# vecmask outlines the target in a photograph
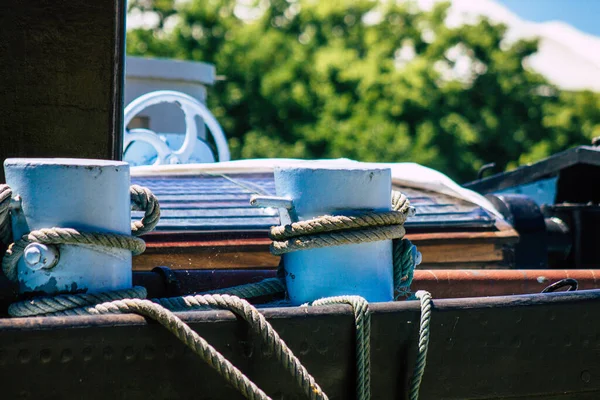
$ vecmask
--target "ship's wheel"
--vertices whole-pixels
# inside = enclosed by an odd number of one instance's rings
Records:
[[[212,157],[210,161],[230,161],[230,154],[226,138],[218,122],[206,106],[194,98],[184,93],[172,91],[155,91],[143,95],[134,100],[125,108],[124,115],[125,132],[124,137],[124,159],[134,165],[152,164],[156,165],[167,164],[182,164],[196,161],[199,145],[203,150],[210,149],[206,142],[198,138],[198,125],[196,117],[200,117],[212,135],[216,146],[216,157]],[[152,130],[144,128],[127,129],[133,118],[149,107],[165,103],[171,103],[177,105],[184,113],[186,130],[183,142],[178,149],[171,148],[164,138]],[[150,145],[155,150],[150,157],[143,151],[132,155],[128,154],[132,144],[137,141],[142,142]]]

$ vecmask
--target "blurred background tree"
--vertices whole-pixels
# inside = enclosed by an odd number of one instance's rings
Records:
[[[307,0],[187,0],[130,0],[130,9],[155,12],[160,20],[155,28],[129,30],[127,38],[128,54],[209,62],[215,64],[218,74],[224,76],[209,93],[208,103],[229,138],[233,158],[280,157],[315,158],[345,157],[365,161],[395,162],[414,161],[442,171],[460,182],[472,180],[483,163],[495,162],[499,171],[522,163],[534,161],[574,145],[588,144],[593,136],[600,136],[600,96],[591,92],[563,93],[523,65],[523,61],[538,49],[535,41],[505,42],[506,27],[483,19],[474,24],[452,27],[445,25],[447,7],[444,3],[425,13],[410,3],[378,2],[363,0],[329,1]]]

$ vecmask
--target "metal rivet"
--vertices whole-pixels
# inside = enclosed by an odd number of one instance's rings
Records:
[[[586,383],[589,383],[591,380],[591,374],[589,371],[585,370],[581,373],[581,380]]]
[[[113,356],[113,349],[110,347],[105,347],[103,350],[103,358],[108,361],[108,360],[112,360]]]
[[[25,364],[29,362],[31,358],[31,356],[29,350],[23,349],[24,350],[20,350],[18,354],[18,359],[20,363]]]
[[[149,360],[153,360],[155,356],[155,350],[154,348],[150,346],[146,346],[143,351],[144,359]]]
[[[49,363],[51,360],[51,351],[48,349],[43,349],[40,353],[40,362],[43,364]]]
[[[63,363],[67,363],[73,360],[73,355],[71,350],[70,349],[67,349],[63,350],[60,357],[60,361]]]
[[[134,350],[131,346],[129,346],[124,349],[123,354],[125,361],[130,362],[135,361],[136,357],[136,354]]]
[[[329,349],[329,347],[326,342],[322,341],[317,343],[316,349],[319,354],[324,355],[328,353]]]
[[[91,347],[87,347],[82,350],[82,352],[83,360],[87,362],[92,360],[92,349]]]
[[[171,346],[167,346],[165,349],[165,354],[166,358],[171,359],[173,359],[175,356],[175,351],[173,347]]]
[[[27,248],[24,253],[24,257],[26,261],[29,265],[33,265],[38,264],[41,260],[42,255],[40,250],[37,246],[34,246]]]

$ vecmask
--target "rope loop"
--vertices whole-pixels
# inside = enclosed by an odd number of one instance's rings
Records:
[[[2,268],[6,277],[12,281],[17,281],[17,268],[19,260],[23,254],[26,247],[32,243],[37,243],[51,245],[87,245],[108,247],[127,250],[131,251],[134,256],[143,253],[145,249],[145,242],[141,239],[127,235],[112,233],[84,232],[69,228],[50,228],[32,231],[10,245],[6,251],[2,263]]]
[[[229,310],[247,322],[254,333],[264,341],[280,363],[293,377],[306,396],[312,400],[327,400],[327,396],[262,314],[242,297],[249,298],[285,292],[285,281],[279,277],[232,288],[215,290],[207,294],[146,300],[147,292],[143,287],[100,293],[70,294],[36,298],[12,304],[9,309],[10,316],[69,316],[117,313],[136,313],[156,320],[196,353],[245,397],[252,400],[271,400],[268,396],[221,354],[179,318],[173,312],[211,308]],[[394,276],[395,298],[409,293],[418,252],[411,242],[403,238],[405,234],[403,225],[411,212],[409,201],[402,193],[392,192],[392,212],[365,212],[348,216],[325,216],[271,229],[272,243],[271,252],[281,254],[296,250],[393,239]],[[61,245],[95,245],[130,250],[135,255],[145,251],[145,241],[136,237],[152,231],[160,219],[160,207],[158,201],[149,189],[133,185],[130,191],[132,210],[144,211],[144,218],[131,224],[131,236],[111,233],[82,232],[68,228],[36,229],[10,245],[2,261],[2,268],[9,279],[16,280],[18,261],[29,243]],[[353,308],[356,331],[356,344],[357,400],[370,400],[370,313],[367,300],[359,296],[337,296],[314,301],[311,305],[348,304]],[[411,382],[409,399],[418,400],[420,386],[424,372],[429,341],[431,313],[431,294],[419,290],[415,296],[421,301],[421,315],[417,361]],[[12,193],[8,185],[0,185],[0,241],[6,243],[12,241],[9,223],[9,205]]]
[[[10,202],[12,195],[12,190],[8,185],[4,184],[0,184],[0,246],[2,243],[7,244],[12,241],[12,232],[10,224],[9,212]]]
[[[368,306],[368,302],[363,298],[359,296],[337,296],[319,299],[311,303],[312,306],[317,306],[337,304],[347,304],[351,306],[354,312],[356,335],[356,367],[357,381],[356,386],[357,400],[369,400],[371,395],[370,390],[371,385],[370,382],[371,375],[370,362],[370,330],[371,326],[370,319],[370,312]]]
[[[289,372],[310,400],[328,400],[327,396],[299,360],[287,346],[263,315],[247,301],[235,296],[214,294],[144,300],[147,294],[146,289],[142,287],[135,287],[131,289],[93,294],[60,295],[37,298],[13,304],[9,308],[10,315],[22,317],[37,316],[69,316],[123,313],[134,313],[149,317],[160,323],[197,354],[248,399],[271,400],[268,396],[220,353],[173,313],[177,312],[205,309],[224,309],[232,312],[247,322],[252,331],[265,342],[268,348],[285,369]]]
[[[270,236],[273,241],[271,245],[271,254],[280,255],[293,251],[386,240],[401,239],[406,234],[403,226],[411,211],[410,203],[406,196],[397,191],[393,191],[391,199],[391,211],[378,212],[372,211],[357,213],[350,215],[341,215],[333,216],[327,215],[304,221],[296,222],[288,225],[271,227]]]
[[[150,190],[142,186],[132,185],[130,189],[130,194],[132,209],[144,212],[144,217],[139,221],[131,222],[131,232],[133,236],[114,233],[83,232],[70,228],[46,228],[32,231],[22,237],[15,242],[9,245],[2,260],[2,268],[6,277],[12,281],[17,281],[17,270],[18,262],[28,244],[35,243],[58,245],[77,245],[100,246],[128,250],[134,255],[139,255],[145,251],[145,241],[136,237],[149,232],[154,229],[160,218],[160,208],[158,200]],[[11,234],[9,213],[12,191],[8,185],[0,185],[0,241],[8,245],[11,241]]]
[[[418,348],[418,353],[413,375],[410,386],[409,395],[409,400],[418,400],[420,388],[425,369],[430,336],[430,329],[432,305],[432,297],[430,293],[424,290],[420,290],[415,293],[416,298],[420,300],[421,309],[421,313],[419,329]]]
[[[147,188],[137,185],[131,185],[130,190],[130,196],[132,209],[136,211],[144,211],[144,215],[141,220],[132,222],[131,227],[132,235],[139,236],[154,230],[160,219],[160,207],[159,202],[155,195]]]

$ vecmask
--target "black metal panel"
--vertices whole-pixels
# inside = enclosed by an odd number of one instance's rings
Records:
[[[600,321],[593,317],[600,313],[600,290],[540,295],[434,301],[430,349],[420,399],[591,399],[600,397]],[[7,398],[66,399],[237,399],[241,397],[207,366],[161,327],[138,316],[100,316],[98,317],[9,319],[0,320],[0,372],[3,378],[3,395]],[[348,306],[264,309],[265,315],[332,399],[352,399],[354,391],[354,333],[352,313]],[[371,354],[373,399],[406,399],[408,379],[415,360],[419,310],[418,302],[373,303]],[[229,312],[208,311],[184,314],[182,318],[276,399],[303,399],[287,375],[241,321],[237,321]]]
[[[122,148],[123,79],[124,53],[125,0],[90,1],[86,0],[3,0],[1,4],[0,21],[0,120],[0,162],[9,157],[68,157],[120,159]],[[0,183],[5,179],[0,167]]]
[[[592,269],[597,268],[600,263],[600,248],[597,243],[600,243],[600,206],[588,204],[557,204],[543,206],[542,210],[547,217],[552,217],[559,218],[569,230],[570,243],[572,248],[567,257],[561,264],[564,269],[565,266],[578,269]]]
[[[263,209],[251,207],[249,201],[251,194],[262,194],[275,195],[275,188],[273,174],[238,174],[227,176],[210,174],[180,177],[155,177],[133,178],[131,182],[149,187],[157,196],[161,204],[162,215],[157,230],[162,231],[176,231],[187,230],[198,231],[231,230],[265,230],[274,225],[279,225],[278,209]],[[406,226],[415,229],[435,230],[446,229],[491,229],[495,223],[494,217],[478,206],[443,194],[409,188],[399,188],[409,199],[417,211],[416,215],[407,221]],[[140,213],[134,213],[132,218],[140,218]]]
[[[545,219],[538,205],[528,197],[523,195],[487,195],[486,197],[519,234],[519,242],[514,248],[514,266],[518,269],[539,269],[546,268],[548,264],[548,255],[547,236]]]
[[[531,165],[525,165],[511,171],[498,174],[482,179],[467,183],[464,186],[480,193],[486,194],[521,185],[534,182],[538,180],[558,175],[560,171],[578,164],[584,164],[595,167],[600,167],[600,149],[596,147],[584,146],[579,146],[554,155]]]

